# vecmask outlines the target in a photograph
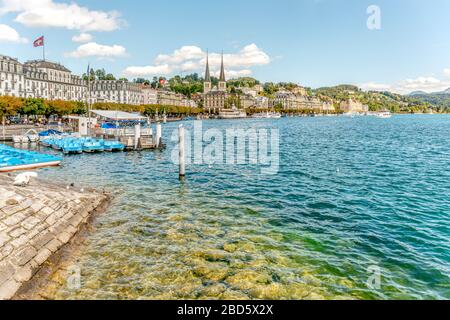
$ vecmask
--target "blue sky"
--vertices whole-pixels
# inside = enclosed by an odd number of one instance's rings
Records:
[[[150,78],[154,75],[170,76],[177,73],[203,72],[204,56],[207,48],[211,54],[212,72],[217,72],[221,49],[224,53],[228,76],[251,75],[263,81],[292,81],[307,86],[316,87],[347,83],[360,85],[364,88],[387,89],[403,93],[416,90],[437,91],[450,87],[450,2],[445,0],[269,0],[223,1],[189,0],[155,1],[125,0],[0,0],[0,53],[18,58],[23,61],[42,57],[42,50],[32,47],[32,40],[45,34],[47,59],[63,63],[75,73],[82,74],[89,62],[95,68],[104,68],[118,76],[125,75],[131,78],[141,76]],[[369,17],[366,10],[373,3],[381,9],[381,30],[369,30],[366,23]],[[83,33],[80,42],[74,42],[72,38]]]

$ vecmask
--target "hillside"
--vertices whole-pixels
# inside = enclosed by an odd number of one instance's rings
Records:
[[[428,112],[430,108],[437,112],[447,112],[447,109],[450,108],[450,100],[446,103],[438,103],[438,100],[429,98],[425,95],[419,94],[411,96],[405,96],[389,92],[367,91],[363,91],[358,87],[351,85],[338,85],[340,86],[319,88],[313,91],[316,95],[333,99],[335,103],[352,98],[357,100],[369,106],[369,111],[377,111],[386,109],[395,112],[404,112],[408,113],[413,112]]]
[[[423,92],[419,93],[411,93],[410,96],[411,97],[420,101],[431,104],[433,108],[444,109],[449,109],[450,107],[450,89],[446,90],[442,92],[432,93],[427,93]]]

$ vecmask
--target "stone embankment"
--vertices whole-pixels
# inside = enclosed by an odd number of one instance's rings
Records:
[[[21,286],[32,278],[48,258],[71,240],[78,231],[87,221],[91,213],[108,199],[108,196],[91,190],[83,192],[73,189],[68,189],[37,180],[31,182],[29,186],[23,187],[16,187],[12,185],[12,178],[4,174],[0,174],[0,299],[11,299]]]

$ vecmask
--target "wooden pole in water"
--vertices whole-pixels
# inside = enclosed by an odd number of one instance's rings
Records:
[[[140,148],[140,144],[141,132],[141,127],[140,123],[139,123],[135,125],[135,134],[134,149],[136,150]]]
[[[185,131],[183,125],[181,125],[183,124],[179,125],[179,178],[182,179],[185,177]]]
[[[161,147],[161,134],[162,136],[161,127],[161,123],[158,121],[156,125],[156,143],[155,141],[156,148],[157,148]]]

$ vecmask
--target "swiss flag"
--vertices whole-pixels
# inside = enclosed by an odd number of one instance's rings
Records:
[[[44,36],[41,36],[41,37],[35,40],[33,44],[35,48],[36,47],[44,46]]]

